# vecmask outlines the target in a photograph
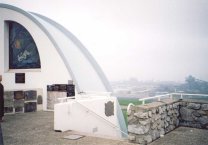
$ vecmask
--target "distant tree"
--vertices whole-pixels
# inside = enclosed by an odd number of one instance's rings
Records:
[[[189,84],[195,83],[196,79],[196,78],[191,75],[187,76],[189,77],[186,77],[185,81]]]
[[[188,78],[187,76],[185,80],[186,84],[186,89],[194,91],[198,89],[198,85],[196,79],[196,78],[191,75],[188,76]]]
[[[193,93],[208,93],[208,82],[201,80],[197,79],[191,75],[187,76],[189,77],[186,77],[185,81],[185,85],[184,83],[181,87],[183,90],[183,91]]]

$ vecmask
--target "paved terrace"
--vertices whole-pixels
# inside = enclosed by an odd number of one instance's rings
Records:
[[[53,112],[48,112],[38,111],[40,112],[20,114],[10,115],[5,116],[5,121],[1,125],[3,136],[4,141],[4,145],[136,145],[124,140],[118,140],[106,139],[95,137],[86,136],[82,138],[77,140],[72,140],[64,139],[62,138],[66,136],[75,133],[70,131],[66,132],[55,132],[53,129]],[[175,130],[169,133],[164,137],[159,139],[149,145],[208,145],[208,130],[195,129],[193,128],[180,127]]]

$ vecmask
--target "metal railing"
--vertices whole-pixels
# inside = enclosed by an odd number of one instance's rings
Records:
[[[195,94],[181,93],[168,93],[170,94],[159,95],[151,97],[150,97],[139,99],[139,101],[142,101],[142,105],[143,103],[144,105],[146,100],[156,99],[157,101],[161,101],[161,99],[165,98],[174,99],[174,95],[177,96],[179,96],[179,100],[180,99],[188,98],[185,96],[194,96],[203,97],[207,97],[207,101],[208,99],[208,94]],[[199,99],[197,97],[194,99]]]

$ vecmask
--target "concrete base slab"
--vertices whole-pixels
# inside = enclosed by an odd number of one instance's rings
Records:
[[[72,135],[64,136],[64,139],[75,140],[85,137],[81,135],[71,134]]]

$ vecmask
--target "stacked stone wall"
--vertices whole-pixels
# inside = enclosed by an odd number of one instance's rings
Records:
[[[181,102],[180,109],[180,115],[179,119],[180,121],[179,125],[182,126],[193,127],[195,128],[208,129],[208,103],[194,102],[186,101],[188,102]]]
[[[145,105],[135,106],[130,106],[127,111],[128,117],[128,125],[129,141],[132,142],[140,144],[145,145],[159,138],[164,136],[167,133],[173,130],[179,126],[184,126],[208,129],[208,103],[199,103],[187,101],[180,100],[178,101],[172,101],[156,102]]]

